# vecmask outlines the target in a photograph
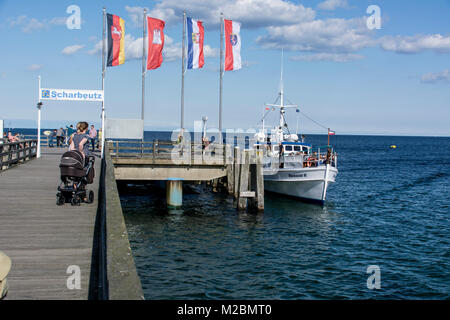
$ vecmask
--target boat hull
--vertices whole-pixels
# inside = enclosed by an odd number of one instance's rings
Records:
[[[326,166],[315,168],[287,169],[280,169],[274,174],[270,174],[270,171],[265,171],[264,182],[264,187],[266,191],[297,198],[301,200],[323,204],[326,198],[326,193],[329,185],[334,182],[337,174],[337,169],[328,165]]]

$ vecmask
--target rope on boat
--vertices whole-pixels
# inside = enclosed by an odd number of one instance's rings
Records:
[[[323,125],[310,117],[303,112],[302,112],[300,108],[297,109],[299,113],[300,113],[308,119],[316,124],[321,127],[327,130],[328,130],[329,127]],[[291,104],[293,103],[289,101],[290,100],[286,98],[287,101]]]

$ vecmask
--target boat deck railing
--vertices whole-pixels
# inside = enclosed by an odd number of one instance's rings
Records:
[[[329,164],[333,167],[337,167],[337,152],[331,152],[328,155],[328,150],[324,151],[316,151],[309,154],[304,153],[300,152],[285,154],[281,156],[269,156],[265,150],[264,153],[265,159],[271,159],[265,161],[265,166],[266,168],[274,165],[275,163],[284,168],[299,168],[316,167],[323,166]]]

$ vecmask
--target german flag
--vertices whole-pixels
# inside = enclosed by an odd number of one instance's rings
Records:
[[[125,24],[123,19],[116,15],[107,14],[107,21],[108,43],[108,50],[107,67],[122,65],[125,61]]]

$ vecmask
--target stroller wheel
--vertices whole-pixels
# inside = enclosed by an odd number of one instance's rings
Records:
[[[87,203],[93,203],[94,201],[94,192],[91,190],[90,189],[88,196]]]
[[[65,197],[60,193],[57,194],[56,204],[59,206],[64,205],[65,203]]]
[[[71,201],[71,205],[74,206],[80,206],[81,202],[81,200],[79,196],[78,195],[74,195]]]

